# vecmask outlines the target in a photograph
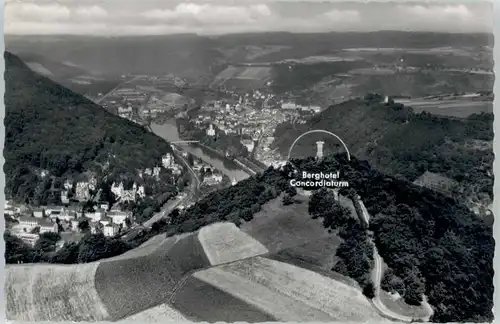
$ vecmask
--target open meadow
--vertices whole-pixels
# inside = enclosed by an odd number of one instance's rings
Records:
[[[263,205],[261,211],[255,214],[252,221],[244,223],[240,226],[241,230],[260,242],[272,253],[282,250],[291,246],[301,245],[314,240],[329,236],[329,234],[322,225],[321,220],[318,219],[314,220],[308,213],[307,197],[296,195],[301,202],[286,206],[283,206],[282,201],[279,197],[272,200]]]
[[[321,219],[313,219],[308,212],[308,197],[299,194],[294,197],[298,202],[284,207],[281,197],[276,198],[263,205],[261,211],[255,214],[252,221],[244,223],[240,226],[241,230],[260,242],[268,249],[271,254],[283,250],[293,247],[300,246],[325,238],[333,238],[333,243],[336,236],[325,229]],[[355,217],[355,209],[350,200],[344,197],[341,197],[340,203],[345,207],[349,208]]]

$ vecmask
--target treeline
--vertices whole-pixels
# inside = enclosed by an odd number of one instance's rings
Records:
[[[264,204],[277,197],[284,191],[287,195],[293,195],[296,193],[295,188],[291,187],[284,171],[278,170],[273,168],[269,168],[262,173],[239,182],[234,186],[218,190],[210,193],[195,204],[183,211],[175,209],[168,215],[167,219],[162,219],[154,223],[150,229],[143,229],[136,235],[127,240],[127,244],[133,248],[135,248],[154,236],[159,234],[164,233],[168,236],[195,231],[204,226],[218,222],[224,221],[233,222],[238,226],[245,221],[251,221],[255,213],[259,212]]]
[[[277,197],[290,186],[282,171],[270,168],[262,173],[239,182],[234,186],[230,187],[211,193],[194,205],[189,208],[184,212],[173,215],[168,227],[174,234],[194,231],[204,226],[215,222],[224,221],[234,222],[237,226],[243,221],[249,221],[253,219],[253,215],[261,210],[262,205],[271,200]]]
[[[393,290],[404,291],[403,296],[407,302],[417,304],[421,299],[421,294],[425,293],[435,312],[431,320],[438,322],[486,322],[492,320],[493,294],[493,266],[494,240],[491,227],[487,226],[464,205],[457,200],[397,178],[383,174],[371,168],[369,164],[352,157],[350,163],[344,153],[335,157],[329,156],[319,163],[312,159],[294,161],[298,168],[326,172],[333,172],[340,169],[343,178],[349,181],[350,185],[361,197],[371,216],[370,228],[374,233],[375,242],[378,252],[397,277],[401,278],[402,282],[396,278],[388,281],[397,283]]]
[[[369,237],[365,230],[357,219],[357,215],[351,215],[351,211],[348,208],[344,207],[336,200],[333,192],[326,189],[320,189],[312,194],[309,200],[308,212],[314,218],[322,218],[324,227],[333,230],[338,230],[338,234],[343,240],[336,251],[336,255],[339,259],[332,270],[349,277],[357,281],[362,289],[364,294],[369,298],[374,298],[374,287],[371,278],[371,272],[374,266],[373,253],[373,247]]]
[[[72,264],[92,262],[122,254],[131,249],[130,245],[117,238],[106,237],[102,233],[94,234],[89,233],[85,234],[81,240],[77,242],[69,242],[58,248],[56,243],[61,239],[60,235],[56,233],[43,233],[32,248],[20,239],[10,233],[4,232],[4,240],[6,245],[5,252],[5,259],[7,264],[30,263],[43,263]]]
[[[50,237],[50,244],[46,242],[48,238],[43,234],[38,241],[33,249],[16,237],[8,234],[7,238],[11,243],[6,246],[6,258],[10,264],[20,261],[26,263],[48,262],[53,263],[63,263],[68,264],[90,262],[119,255],[142,244],[155,235],[163,233],[169,236],[177,234],[195,231],[206,225],[222,221],[229,221],[239,225],[244,221],[252,220],[254,214],[261,210],[263,204],[277,197],[283,192],[291,193],[295,191],[289,184],[283,171],[270,168],[263,173],[240,182],[234,186],[213,192],[209,194],[193,206],[184,211],[176,209],[169,214],[170,222],[163,219],[154,223],[150,229],[143,229],[135,236],[125,241],[118,238],[105,237],[100,234],[86,234],[80,242],[67,243],[56,252],[56,242],[60,239],[59,235]],[[39,244],[50,247],[40,254],[37,248]],[[145,207],[144,213],[151,213],[152,207]],[[144,205],[138,205],[134,208],[144,208]],[[158,213],[158,207],[153,210]],[[91,254],[92,249],[97,251]],[[33,255],[40,255],[38,258]]]

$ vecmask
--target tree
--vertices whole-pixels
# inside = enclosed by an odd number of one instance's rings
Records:
[[[194,164],[194,158],[192,154],[189,154],[187,158],[187,161],[190,166],[193,166]]]
[[[80,220],[78,224],[78,229],[83,233],[90,231],[90,225],[88,219],[82,219],[84,220]]]
[[[296,195],[297,193],[297,189],[293,186],[290,185],[286,187],[285,192],[291,197],[297,196]]]
[[[70,242],[64,244],[51,259],[51,263],[66,264],[73,264],[78,263],[79,244],[75,242]]]
[[[405,285],[403,280],[399,277],[395,275],[393,270],[390,267],[389,269],[385,271],[381,284],[381,288],[386,291],[389,292],[395,292],[399,293],[400,296],[404,296],[405,292]]]
[[[282,202],[284,206],[286,206],[294,203],[294,199],[288,194],[285,194],[282,199]]]
[[[42,233],[37,241],[34,246],[35,251],[38,251],[43,253],[55,251],[56,244],[61,238],[61,237],[58,233],[48,232],[46,233]]]
[[[375,290],[374,286],[372,282],[370,282],[364,286],[363,289],[363,296],[364,294],[367,298],[371,299],[375,297]]]
[[[14,236],[7,232],[4,232],[5,250],[5,259],[7,264],[11,264],[24,263],[32,262],[34,255],[34,250],[20,239],[18,237]]]
[[[128,244],[118,239],[105,237],[103,233],[93,234],[87,233],[82,239],[79,246],[78,263],[84,263],[96,261],[101,259],[110,257],[122,254],[127,251],[131,248]]]

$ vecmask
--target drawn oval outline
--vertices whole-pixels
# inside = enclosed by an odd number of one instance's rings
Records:
[[[341,138],[337,135],[331,132],[325,130],[317,129],[315,130],[311,130],[304,133],[297,137],[290,147],[288,154],[287,161],[289,161],[292,150],[294,147],[297,141],[301,139],[304,136],[313,133],[325,133],[333,136],[341,142],[346,151],[348,161],[350,161],[350,153],[347,146]]]

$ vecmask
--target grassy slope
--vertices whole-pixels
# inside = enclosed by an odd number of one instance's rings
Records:
[[[348,284],[354,287],[359,287],[356,281],[331,270],[337,262],[336,251],[342,240],[334,233],[330,233],[323,227],[321,219],[313,219],[308,213],[308,197],[299,195],[295,197],[300,203],[283,206],[281,197],[276,198],[262,206],[262,210],[255,214],[252,221],[243,223],[240,228],[264,245],[269,251],[268,258],[302,267]],[[354,209],[349,199],[343,198],[343,203],[346,207]]]
[[[215,250],[213,236],[222,231],[227,232],[227,224],[214,224],[203,229],[202,240],[197,232],[165,238],[161,233],[137,248],[117,257],[86,265],[60,267],[70,271],[68,279],[79,273],[85,273],[92,284],[95,276],[95,288],[88,286],[79,292],[87,294],[94,292],[96,298],[72,297],[79,308],[70,313],[58,314],[56,306],[53,311],[42,299],[35,298],[31,309],[48,309],[52,320],[63,319],[72,320],[76,318],[95,320],[141,319],[162,320],[177,318],[186,318],[191,320],[228,321],[243,320],[253,322],[274,320],[286,317],[286,311],[275,313],[271,310],[265,311],[249,302],[237,298],[238,292],[225,291],[189,276],[184,283],[183,275],[189,275],[194,269],[202,269],[210,265],[205,250],[209,252]],[[315,261],[306,260],[305,267],[330,277],[328,271],[315,264],[334,257],[337,239],[335,235],[326,233],[319,221],[310,219],[309,234],[295,241],[295,245],[301,245],[292,256],[288,255],[288,262],[293,264],[296,257],[298,263],[302,262],[301,258],[310,254]],[[260,239],[265,241],[260,230],[265,222],[267,227],[288,223],[286,209],[284,213],[278,213],[249,229],[250,222],[245,224],[246,231],[253,231]],[[278,246],[290,248],[299,233],[299,224],[305,220],[296,219],[277,237],[287,243]],[[235,261],[242,255],[253,256],[253,244],[245,244],[238,249],[238,255],[225,261]],[[23,292],[32,287],[24,274],[22,282],[24,288],[9,296],[10,300],[19,298]],[[216,245],[228,252],[233,251],[235,242],[224,240]],[[320,318],[329,319],[331,316],[315,310],[305,318],[316,319]],[[24,317],[18,312],[11,311],[10,319],[38,319],[32,312],[27,312],[33,317]],[[89,312],[93,316],[82,318],[79,309],[97,308],[101,310]],[[16,280],[7,278],[8,285],[18,287],[21,277]],[[287,306],[289,297],[280,294],[281,303]],[[82,271],[82,266],[95,268],[95,272]],[[294,301],[299,309],[308,308],[299,301]],[[301,211],[304,207],[307,215],[307,204],[295,205]],[[222,312],[218,306],[223,299],[226,306]],[[47,301],[51,306],[56,298],[53,294]],[[19,303],[14,305],[8,304],[8,310],[20,307]],[[202,299],[204,304],[203,308],[197,307]],[[73,290],[69,286],[63,295]],[[59,266],[46,266],[47,270],[54,268]],[[276,198],[271,204],[276,204],[280,199]],[[26,266],[27,270],[36,268],[31,266]],[[248,299],[257,298],[247,294]],[[322,233],[323,241],[317,237]],[[237,238],[241,236],[236,234],[231,236]],[[324,246],[329,249],[320,251]],[[229,277],[227,284],[232,285]],[[265,206],[264,211],[268,210],[269,206]],[[23,294],[24,298],[32,296]],[[264,248],[261,254],[268,251]],[[273,235],[267,232],[263,235]],[[96,304],[96,300],[103,301]],[[60,280],[65,280],[63,275]],[[310,242],[311,238],[316,241]],[[46,289],[52,288],[47,285]]]
[[[315,240],[333,236],[326,231],[318,219],[314,220],[309,216],[308,211],[307,199],[304,197],[298,197],[303,203],[283,206],[282,199],[278,197],[263,205],[262,210],[255,214],[252,220],[241,225],[241,229],[263,244],[269,251],[272,254],[284,249],[294,246],[299,246]]]

